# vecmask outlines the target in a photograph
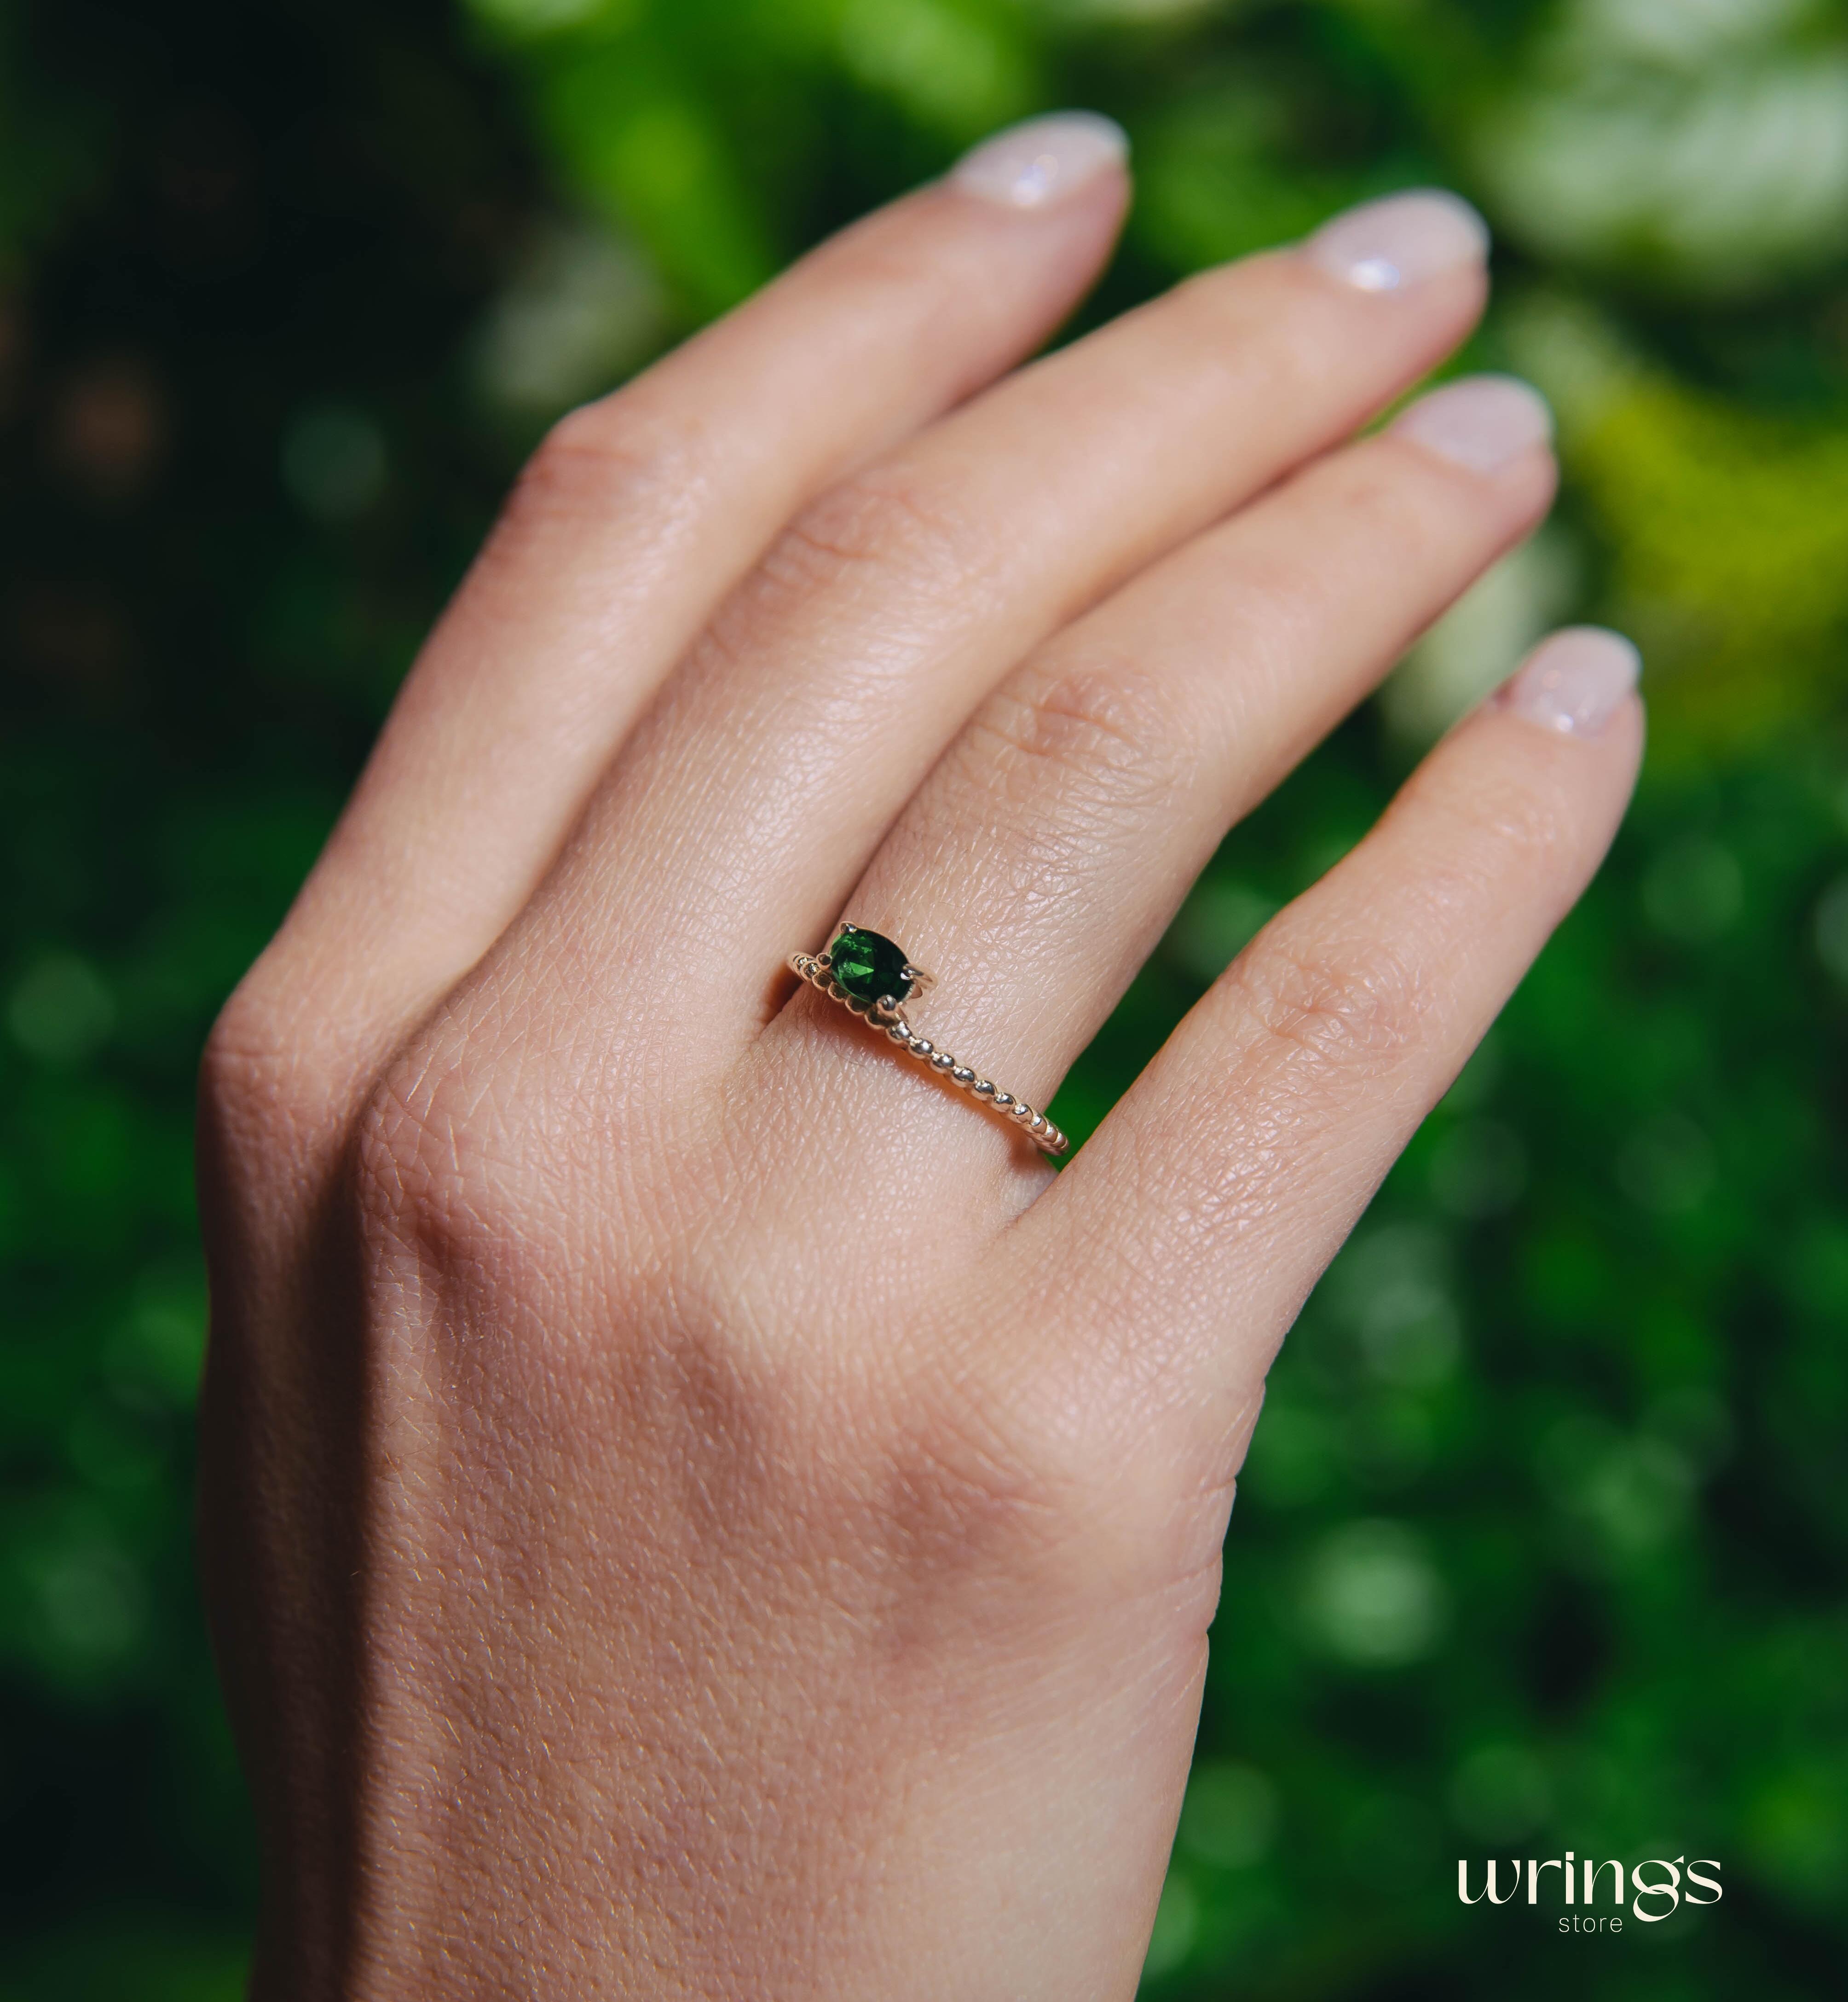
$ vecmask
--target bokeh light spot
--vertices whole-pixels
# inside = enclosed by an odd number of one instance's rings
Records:
[[[1468,1755],[1458,1767],[1449,1789],[1449,1803],[1454,1819],[1463,1830],[1487,1843],[1521,1840],[1543,1825],[1551,1808],[1552,1790],[1545,1767],[1533,1752],[1522,1746],[1500,1743],[1482,1746]]]
[[[1744,877],[1737,857],[1723,844],[1703,836],[1689,836],[1670,844],[1655,857],[1642,881],[1641,897],[1644,913],[1655,929],[1669,936],[1689,943],[1704,943],[1721,937],[1737,922],[1744,905]]]
[[[1693,1121],[1678,1113],[1664,1112],[1637,1126],[1620,1151],[1616,1164],[1616,1179],[1626,1195],[1639,1206],[1658,1216],[1673,1216],[1697,1209],[1715,1188],[1718,1167],[1712,1143]]]
[[[1460,1123],[1442,1138],[1432,1155],[1429,1171],[1431,1195],[1442,1209],[1463,1219],[1477,1220],[1504,1214],[1517,1205],[1528,1184],[1527,1146],[1518,1132],[1502,1121],[1478,1119]]]
[[[1265,1774],[1250,1765],[1215,1760],[1197,1764],[1190,1780],[1180,1822],[1179,1840],[1191,1855],[1225,1870],[1245,1869],[1260,1861],[1271,1850],[1278,1822],[1278,1799],[1275,1787]]]
[[[384,441],[375,424],[362,412],[344,404],[325,404],[302,411],[290,422],[283,440],[281,464],[284,483],[292,497],[310,516],[328,523],[343,522],[364,514],[383,494],[389,466]]]
[[[1144,1971],[1145,1977],[1154,1978],[1176,1970],[1185,1962],[1198,1936],[1201,1913],[1199,1897],[1184,1874],[1170,1869],[1161,1894],[1145,1957]]]
[[[1423,1657],[1435,1644],[1445,1626],[1449,1596],[1421,1539],[1403,1523],[1381,1519],[1353,1522],[1334,1532],[1316,1549],[1306,1571],[1302,1602],[1311,1632],[1328,1652],[1355,1665],[1376,1668],[1400,1666]]]
[[[1818,954],[1825,968],[1838,980],[1848,985],[1848,875],[1832,882],[1818,902],[1813,922],[1813,934]]]
[[[117,1018],[113,999],[96,971],[86,961],[74,954],[48,954],[33,964],[15,985],[8,1005],[7,1020],[14,1039],[23,1050],[45,1062],[65,1063],[82,1060],[108,1038]]]

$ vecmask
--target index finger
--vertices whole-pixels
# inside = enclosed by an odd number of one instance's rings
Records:
[[[718,602],[796,510],[848,471],[962,399],[1042,341],[1091,281],[1112,242],[1126,199],[1122,134],[1107,119],[1075,113],[1037,120],[986,142],[951,175],[851,227],[620,392],[563,419],[527,468],[502,519],[416,663],[345,813],[254,985],[281,1006],[301,996],[324,1047],[334,1016],[350,1043],[387,1038],[475,961],[529,895],[608,759]]]

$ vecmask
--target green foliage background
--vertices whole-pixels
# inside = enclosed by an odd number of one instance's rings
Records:
[[[1149,1962],[1152,1995],[1293,1997],[1777,1998],[1837,1994],[1848,1935],[1848,9],[1818,0],[673,0],[12,2],[0,9],[0,1998],[233,1997],[254,1889],[248,1823],[204,1647],[188,1555],[189,1413],[204,1307],[189,1184],[190,1070],[214,1007],[281,914],[417,641],[544,422],[732,301],[829,227],[927,173],[996,122],[1075,101],[1121,117],[1136,144],[1138,208],[1093,316],[1376,191],[1435,179],[1477,201],[1498,232],[1498,302],[1466,361],[1522,370],[1554,399],[1567,482],[1557,522],[1424,644],[1387,689],[1231,840],[1059,1106],[1082,1134],[1243,939],[1362,831],[1425,740],[1553,619],[1610,619],[1644,644],[1654,737],[1643,792],[1606,873],[1392,1178],[1286,1346],[1240,1494],[1195,1776]],[[1552,1911],[1459,1905],[1456,1858],[1585,1854],[1721,1858],[1725,1902],[1596,1942],[1557,1937]]]

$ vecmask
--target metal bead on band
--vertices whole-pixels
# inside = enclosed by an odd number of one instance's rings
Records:
[[[842,927],[828,952],[818,955],[792,954],[786,964],[802,980],[884,1032],[891,1041],[938,1075],[1016,1124],[1048,1155],[1063,1155],[1069,1147],[1069,1137],[1040,1111],[986,1078],[913,1029],[904,1015],[902,1002],[929,981],[891,941],[857,927]]]

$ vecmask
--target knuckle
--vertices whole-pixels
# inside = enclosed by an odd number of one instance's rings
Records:
[[[410,1203],[414,1191],[430,1191],[442,1177],[432,1142],[435,1130],[423,1066],[417,1055],[410,1052],[392,1064],[368,1092],[355,1124],[354,1153],[355,1181],[361,1213],[375,1221],[392,1218]]]
[[[912,464],[893,462],[857,472],[811,503],[789,525],[765,566],[772,581],[793,584],[804,595],[818,588],[856,591],[864,577],[887,589],[894,581],[933,596],[952,588],[966,588],[992,567],[995,559],[992,539],[982,534],[944,480]]]
[[[971,726],[962,755],[964,767],[983,786],[1017,797],[1040,794],[1049,783],[1074,806],[1091,805],[1117,814],[1167,797],[1192,765],[1187,747],[1198,740],[1198,727],[1181,713],[1180,700],[1166,682],[1132,661],[1091,654],[1079,661],[1025,672],[991,699]]]
[[[619,396],[574,410],[556,423],[521,470],[488,549],[497,556],[566,522],[622,522],[646,526],[652,539],[671,540],[678,529],[699,512],[713,485],[710,450],[697,429],[648,410],[643,405]]]
[[[312,1047],[312,1024],[305,1022],[303,981],[274,943],[252,966],[221,1006],[200,1051],[197,1090],[202,1118],[221,1145],[256,1162],[326,1125],[338,1090],[336,1066]]]
[[[260,960],[245,975],[222,1006],[207,1034],[200,1059],[200,1089],[206,1098],[214,1104],[232,1104],[242,1099],[276,1066],[285,1041],[277,1017],[275,1003]]]
[[[908,1597],[929,1597],[931,1589],[1002,1580],[1013,1590],[1058,1582],[1096,1554],[1085,1532],[1084,1488],[1066,1465],[1049,1430],[937,1386],[938,1393],[908,1410],[887,1447],[884,1474],[877,1505],[880,1543],[908,1579]]]
[[[511,1175],[502,1171],[490,1097],[438,1031],[417,1038],[388,1065],[368,1090],[355,1121],[351,1160],[355,1209],[364,1239],[407,1247],[437,1269],[479,1271],[499,1264],[521,1233],[510,1228],[516,1209]]]
[[[1418,1038],[1434,1011],[1435,996],[1414,965],[1384,940],[1348,941],[1334,950],[1313,950],[1285,936],[1261,942],[1235,961],[1229,977],[1236,982],[1242,1000],[1264,1045],[1293,1052],[1320,1072],[1351,1072],[1369,1076],[1391,1066]]]
[[[898,1439],[889,1453],[884,1541],[913,1570],[933,1581],[976,1579],[1030,1602],[1041,1592],[1131,1596],[1194,1567],[1200,1555],[1193,1527],[1201,1495],[1209,1484],[1169,1454],[1154,1460],[1147,1449],[1159,1421],[1145,1398],[1123,1396],[1121,1378],[1111,1376],[1115,1396],[1107,1395],[1096,1371],[1071,1358],[1100,1356],[1104,1344],[1080,1341],[1064,1362],[1008,1374],[948,1358],[908,1383]]]

